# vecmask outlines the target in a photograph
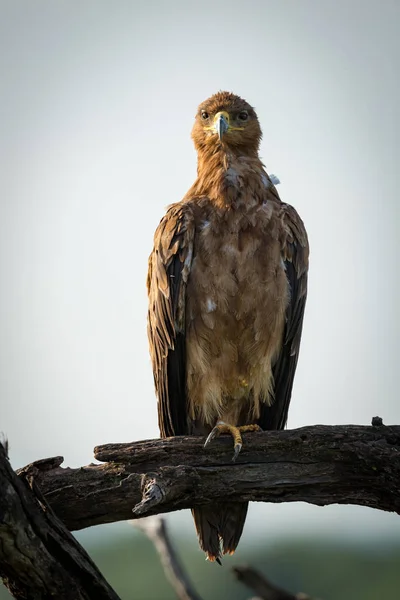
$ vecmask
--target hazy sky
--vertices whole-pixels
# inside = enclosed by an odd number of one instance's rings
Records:
[[[256,107],[264,132],[261,154],[268,169],[282,179],[279,191],[283,200],[294,205],[308,226],[311,248],[310,284],[301,354],[289,418],[289,428],[314,423],[369,423],[373,415],[380,414],[386,423],[400,423],[397,377],[400,352],[398,267],[399,239],[398,179],[399,147],[400,3],[392,0],[289,0],[232,2],[149,2],[89,0],[0,1],[0,128],[0,257],[1,279],[0,318],[0,429],[9,437],[13,467],[47,456],[62,454],[70,467],[89,463],[95,444],[158,437],[156,406],[147,344],[145,278],[154,229],[168,204],[180,200],[195,179],[196,159],[189,133],[198,103],[222,88],[240,94]],[[400,518],[356,508],[320,509],[294,505],[253,509],[253,520],[271,512],[266,528],[315,523],[318,528],[342,518],[358,532],[364,527],[400,532]]]

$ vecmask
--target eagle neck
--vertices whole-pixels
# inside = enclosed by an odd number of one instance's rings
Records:
[[[241,152],[238,148],[235,152],[222,146],[216,149],[207,149],[198,152],[198,177],[191,191],[194,196],[207,196],[213,203],[222,208],[233,208],[261,202],[265,191],[266,174],[257,153]]]

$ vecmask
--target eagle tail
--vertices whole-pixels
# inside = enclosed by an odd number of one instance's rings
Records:
[[[248,508],[248,503],[218,503],[211,505],[206,505],[193,508],[192,512],[201,549],[205,552],[208,560],[220,562],[221,554],[233,554],[239,542],[243,530]]]

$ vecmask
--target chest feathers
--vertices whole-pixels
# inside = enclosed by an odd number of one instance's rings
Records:
[[[279,202],[270,192],[271,184],[259,161],[253,162],[243,158],[226,164],[209,178],[209,192],[187,200],[193,212],[196,229],[192,265],[187,289],[186,320],[187,386],[191,419],[201,418],[213,426],[218,417],[237,425],[244,407],[251,419],[258,416],[261,402],[270,402],[272,385],[272,366],[281,345],[289,294],[288,285],[281,256],[281,245],[279,237]],[[208,180],[204,176],[203,183],[197,182],[199,188]]]

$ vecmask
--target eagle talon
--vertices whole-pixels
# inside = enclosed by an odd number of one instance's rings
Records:
[[[217,425],[216,427],[214,427],[208,436],[204,444],[204,448],[206,448],[210,443],[210,442],[221,434],[221,430],[220,430]]]
[[[232,458],[232,462],[235,462],[243,446],[243,440],[242,442],[241,432],[251,432],[263,431],[259,425],[255,424],[246,425],[237,427],[226,423],[220,420],[214,427],[208,436],[204,444],[204,448],[208,446],[212,440],[219,436],[223,433],[229,433],[233,437],[234,445],[234,454]]]
[[[241,428],[226,423],[220,420],[214,427],[208,436],[204,445],[204,447],[208,446],[211,441],[223,433],[229,433],[233,437],[234,443],[234,455],[232,459],[234,462],[239,454],[243,444],[240,431]]]
[[[242,444],[240,443],[236,443],[234,447],[234,455],[232,458],[232,462],[235,462],[242,448]]]

